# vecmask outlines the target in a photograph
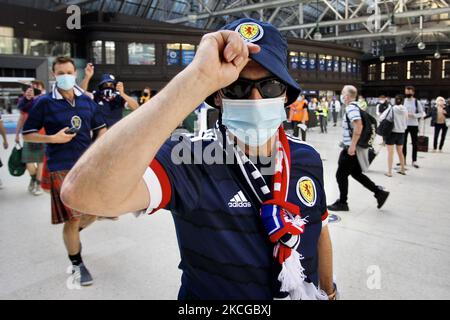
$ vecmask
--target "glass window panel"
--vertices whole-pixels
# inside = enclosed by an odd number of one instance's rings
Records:
[[[105,44],[105,64],[115,64],[115,42],[113,41],[106,41]]]
[[[317,54],[313,53],[310,53],[309,56],[309,69],[312,70],[316,70],[316,62]]]
[[[327,55],[326,58],[326,70],[329,71],[333,71],[333,60],[331,55]]]
[[[94,64],[102,64],[102,41],[92,41],[91,44],[91,57]]]
[[[155,44],[132,43],[128,43],[128,61],[130,65],[156,65],[155,52]]]
[[[297,69],[299,67],[299,63],[298,52],[290,51],[289,54],[289,65],[291,69]]]
[[[339,63],[340,57],[336,56],[335,55],[333,62],[333,71],[335,72],[339,72]]]
[[[445,79],[449,79],[450,77],[450,60],[443,60],[442,63],[442,78]]]
[[[321,54],[319,56],[319,70],[321,71],[325,71],[326,69],[325,55]]]
[[[182,65],[185,66],[186,66],[191,63],[194,58],[195,54],[195,45],[189,44],[182,44]]]
[[[304,52],[301,52],[300,55],[300,69],[303,70],[307,70],[308,68],[309,63],[308,58],[308,53]]]
[[[347,71],[347,65],[346,58],[342,57],[341,58],[341,71],[342,73],[346,73]]]

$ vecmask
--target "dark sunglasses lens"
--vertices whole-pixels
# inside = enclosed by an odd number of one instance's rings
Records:
[[[252,88],[251,84],[248,83],[244,81],[238,80],[233,83],[227,87],[223,89],[223,94],[224,92],[225,97],[232,99],[244,99],[248,98],[249,94],[250,93]]]
[[[264,99],[265,98],[275,98],[281,96],[286,90],[286,85],[275,79],[270,79],[266,81],[265,81],[260,84],[261,89],[261,93]]]

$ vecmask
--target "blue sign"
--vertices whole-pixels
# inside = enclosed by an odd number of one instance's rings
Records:
[[[186,66],[192,62],[194,58],[195,54],[195,50],[183,50],[182,53],[182,65],[185,66]]]
[[[300,69],[305,70],[308,68],[308,59],[306,57],[302,57],[300,60]]]
[[[167,64],[170,65],[179,65],[180,63],[180,50],[173,50],[171,49],[167,51]]]

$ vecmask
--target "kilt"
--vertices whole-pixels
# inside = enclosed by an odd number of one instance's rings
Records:
[[[43,168],[42,172],[41,183],[41,188],[46,191],[49,192],[50,192],[51,188],[50,173],[47,166],[47,158],[48,157],[44,156]]]
[[[22,162],[25,163],[42,163],[43,161],[45,150],[45,145],[42,143],[36,143],[24,142],[23,148],[22,151]]]
[[[66,222],[74,218],[80,218],[83,214],[79,212],[69,208],[65,206],[61,200],[60,194],[63,181],[65,177],[69,171],[67,170],[62,171],[50,172],[51,192],[50,190],[51,198],[52,224],[58,224]]]

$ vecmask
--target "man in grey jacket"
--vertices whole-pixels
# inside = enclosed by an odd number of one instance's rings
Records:
[[[411,136],[412,144],[412,165],[416,168],[420,168],[417,164],[417,153],[418,133],[419,119],[423,117],[424,109],[420,101],[414,97],[415,92],[415,88],[412,86],[406,86],[405,89],[405,96],[404,105],[408,112],[407,128],[405,132],[405,137],[403,149],[403,153],[406,161],[408,134],[408,132]]]

